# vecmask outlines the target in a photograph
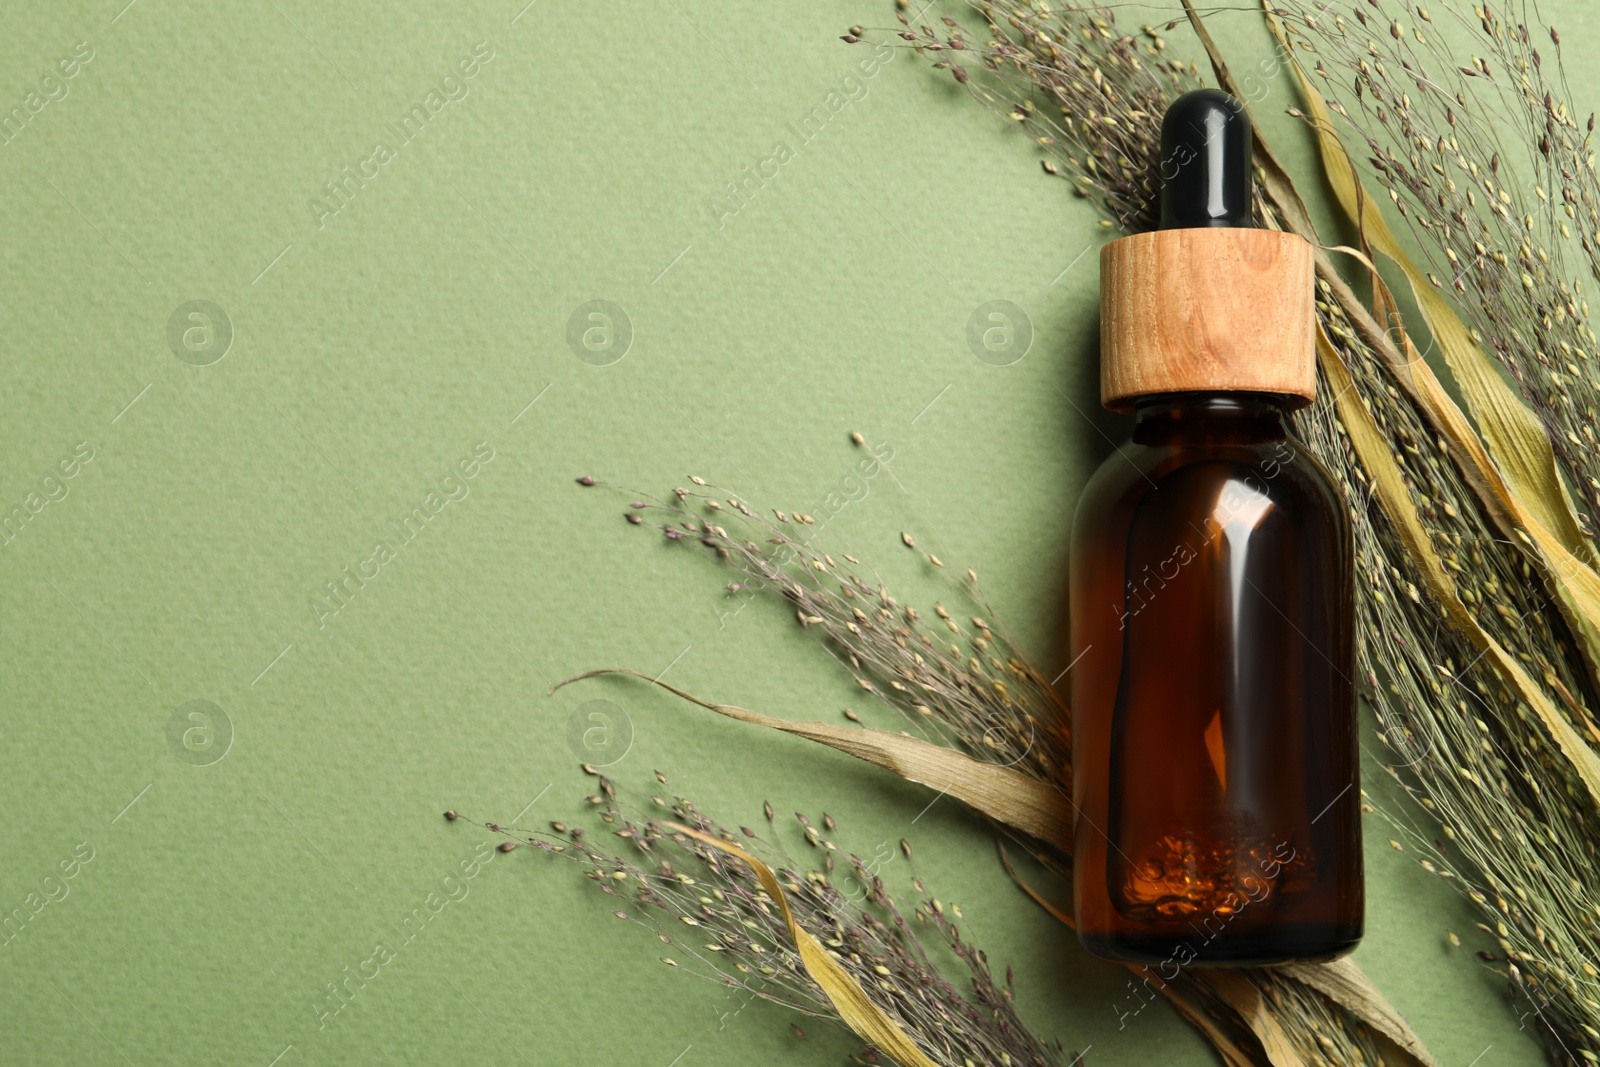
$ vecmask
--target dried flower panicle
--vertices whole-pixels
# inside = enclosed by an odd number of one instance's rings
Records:
[[[595,815],[606,830],[595,834],[557,821],[545,832],[488,826],[511,842],[577,861],[598,889],[613,900],[613,915],[648,930],[664,950],[664,963],[816,1019],[838,1020],[825,994],[805,970],[778,908],[747,864],[673,829],[674,823],[732,843],[761,858],[774,870],[796,918],[862,986],[868,996],[940,1063],[1011,1063],[1023,1067],[1062,1067],[1072,1061],[1059,1044],[1033,1035],[1016,1015],[1010,971],[1002,983],[991,975],[986,955],[963,934],[958,911],[929,896],[915,877],[919,899],[907,916],[878,872],[883,855],[867,860],[841,850],[834,838],[835,821],[824,815],[820,823],[799,812],[795,818],[813,862],[801,864],[782,843],[770,804],[763,809],[768,828],[731,830],[712,820],[682,796],[650,795],[642,811],[624,810],[613,781],[601,776]],[[935,964],[928,941],[948,951],[966,972],[963,992]],[[883,1062],[868,1050],[863,1062]]]
[[[1042,3],[997,3],[975,0],[969,6],[985,21],[986,39],[977,41],[949,15],[914,26],[906,13],[898,16],[902,28],[882,43],[909,48],[929,56],[935,69],[946,70],[988,109],[1023,128],[1044,153],[1043,170],[1071,181],[1077,194],[1101,206],[1109,218],[1101,224],[1136,231],[1152,228],[1158,213],[1159,130],[1164,108],[1173,96],[1201,85],[1194,63],[1169,58],[1161,31],[1147,24],[1133,34],[1120,29],[1112,6]],[[845,39],[864,39],[858,26]]]
[[[824,549],[825,526],[805,512],[759,511],[727,489],[697,483],[630,515],[649,515],[666,538],[705,549],[741,574],[727,589],[731,597],[744,599],[770,592],[788,601],[800,626],[810,630],[851,673],[860,688],[895,708],[915,731],[934,735],[988,761],[1013,765],[1070,790],[1070,735],[1064,706],[1055,692],[1001,628],[988,621],[994,617],[971,570],[955,580],[972,609],[959,614],[940,602],[928,615],[896,599],[879,577],[851,554]],[[901,541],[937,568],[942,565],[905,533]]]
[[[1600,402],[1600,366],[1583,285],[1600,277],[1600,177],[1594,172],[1593,115],[1582,121],[1572,110],[1557,31],[1504,17],[1486,2],[1466,12],[1446,5],[1438,25],[1425,7],[1383,3],[1357,4],[1345,15],[1319,12],[1309,0],[1290,0],[1273,8],[1279,25],[1335,111],[1366,150],[1370,172],[1430,263],[1432,284],[1452,297],[1479,345],[1502,363],[1540,420],[1582,504],[1580,521],[1591,538],[1596,532],[1589,516],[1600,515],[1600,454],[1595,424]],[[1460,44],[1483,51],[1464,63]]]

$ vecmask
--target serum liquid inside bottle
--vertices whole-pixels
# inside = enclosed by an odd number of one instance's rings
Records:
[[[1346,503],[1324,468],[1290,433],[1290,413],[1315,397],[1312,255],[1309,244],[1294,235],[1251,227],[1250,127],[1238,104],[1220,91],[1202,90],[1176,100],[1163,122],[1162,229],[1112,242],[1102,252],[1102,401],[1136,417],[1131,440],[1094,473],[1077,506],[1072,545],[1071,626],[1076,920],[1081,942],[1097,956],[1174,965],[1248,965],[1336,958],[1360,941],[1363,912],[1353,620],[1352,536]]]

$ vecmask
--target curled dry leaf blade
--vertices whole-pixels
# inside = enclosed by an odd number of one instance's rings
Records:
[[[707,701],[639,672],[619,669],[602,669],[583,673],[560,684],[605,675],[624,675],[647,681],[689,702],[730,718],[802,737],[892,771],[903,778],[960,800],[980,813],[1041,840],[1069,857],[1072,851],[1071,801],[1058,789],[1009,767],[979,761],[958,751],[904,735],[868,728],[845,728],[814,721],[794,721],[774,717],[737,706]]]
[[[1392,1007],[1373,983],[1350,958],[1312,965],[1289,965],[1279,969],[1280,973],[1312,987],[1339,1004],[1348,1007],[1406,1054],[1425,1064],[1433,1064],[1433,1059],[1406,1022]]]
[[[1209,1040],[1222,1057],[1226,1067],[1255,1067],[1256,1059],[1202,1008],[1181,997],[1171,997],[1171,1001],[1176,1009]]]
[[[1268,1007],[1260,989],[1241,973],[1217,972],[1204,978],[1220,996],[1229,1003],[1260,1042],[1270,1061],[1277,1067],[1311,1067],[1298,1051],[1292,1038],[1285,1030],[1277,1014]]]

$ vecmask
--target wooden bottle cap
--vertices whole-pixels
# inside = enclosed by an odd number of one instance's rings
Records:
[[[1135,397],[1168,392],[1229,390],[1278,393],[1310,400],[1315,396],[1314,267],[1312,245],[1297,235],[1269,229],[1213,227],[1151,231],[1113,241],[1101,249],[1101,403],[1113,410],[1129,410]]]

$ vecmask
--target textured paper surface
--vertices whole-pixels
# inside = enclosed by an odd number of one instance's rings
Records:
[[[830,811],[859,852],[910,834],[937,894],[961,904],[993,961],[1015,965],[1027,1018],[1098,1063],[1214,1063],[1204,1042],[1160,1003],[1126,1019],[1122,972],[1093,960],[1004,880],[983,829],[957,810],[846,759],[699,712],[639,686],[598,682],[545,696],[550,682],[597,665],[660,671],[701,694],[783,715],[836,720],[861,695],[770,606],[731,612],[713,568],[622,523],[617,498],[572,484],[583,473],[662,493],[696,473],[772,506],[814,510],[853,470],[850,430],[887,444],[907,496],[881,477],[832,520],[864,557],[931,596],[897,534],[911,528],[950,563],[978,568],[999,610],[1042,662],[1056,664],[1067,527],[1076,492],[1119,428],[1095,409],[1096,219],[1010,132],[906,53],[885,61],[836,39],[851,23],[889,24],[887,3],[399,4],[109,2],[13,5],[0,38],[0,110],[23,109],[0,145],[4,288],[0,509],[18,516],[0,553],[5,745],[0,913],[23,916],[0,951],[0,1059],[7,1063],[639,1063],[838,1062],[854,1043],[813,1023],[804,1049],[780,1012],[656,964],[657,946],[554,862],[484,850],[487,834],[438,817],[449,806],[488,820],[573,818],[588,787],[569,742],[569,721],[588,700],[610,700],[632,726],[618,781],[645,790],[652,768],[727,822],[754,822],[761,805]],[[1531,1064],[1538,1056],[1486,973],[1444,946],[1447,928],[1476,946],[1468,917],[1443,886],[1385,847],[1386,827],[1370,820],[1370,927],[1358,959],[1445,1063]],[[1571,0],[1546,5],[1573,56],[1600,43]],[[1218,27],[1236,49],[1261,46],[1244,19]],[[1286,127],[1282,145],[1304,166],[1307,146]]]

